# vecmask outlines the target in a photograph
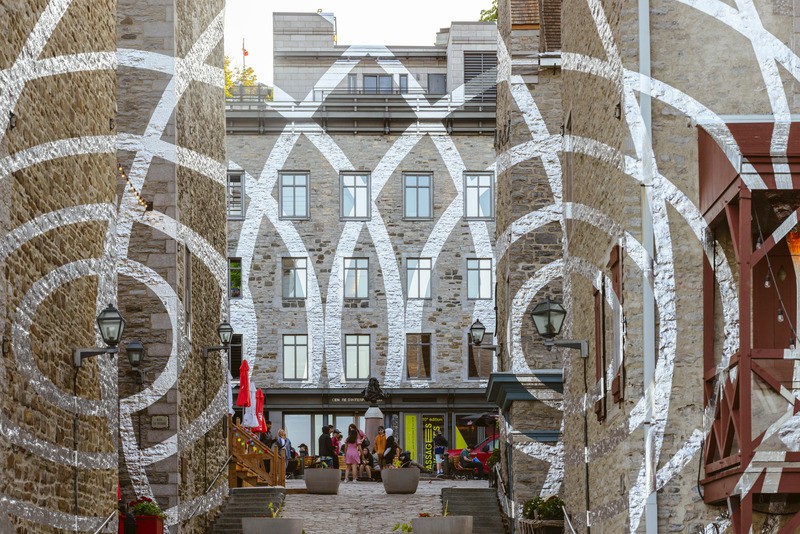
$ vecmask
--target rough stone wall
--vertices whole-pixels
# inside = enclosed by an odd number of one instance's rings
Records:
[[[466,296],[466,257],[477,257],[472,233],[458,211],[453,229],[445,232],[443,215],[457,194],[454,181],[464,180],[460,172],[451,177],[437,143],[446,143],[445,137],[415,136],[335,136],[331,138],[341,151],[322,152],[307,135],[300,135],[282,160],[281,169],[310,171],[310,219],[289,222],[298,234],[294,240],[289,231],[279,234],[271,223],[253,221],[253,195],[267,193],[273,199],[279,199],[278,183],[273,181],[270,190],[256,192],[253,180],[248,179],[248,222],[229,221],[229,257],[239,257],[254,242],[252,265],[247,282],[259,320],[244,332],[245,353],[256,358],[253,379],[259,387],[284,387],[281,347],[283,333],[307,333],[314,337],[313,317],[324,309],[311,295],[316,291],[309,282],[309,296],[301,308],[285,307],[282,299],[281,258],[302,255],[296,252],[304,247],[310,257],[309,274],[313,268],[326,315],[326,329],[330,329],[320,345],[309,352],[312,363],[310,381],[318,386],[343,385],[332,373],[330,342],[345,333],[371,334],[372,373],[381,380],[394,375],[406,386],[404,361],[390,362],[393,341],[404,343],[404,318],[396,308],[405,306],[407,258],[426,257],[422,247],[433,238],[442,245],[432,276],[431,299],[424,301],[419,312],[421,329],[406,317],[407,331],[433,333],[433,380],[422,382],[431,387],[479,387],[479,381],[467,380],[464,335],[473,320],[474,305]],[[381,228],[347,230],[339,215],[339,175],[328,162],[347,158],[353,169],[372,171],[373,195],[381,178],[382,159],[390,158],[396,165],[387,176],[376,203],[382,219],[373,218],[373,223],[385,225],[387,241],[381,238]],[[340,324],[331,307],[336,293],[331,286],[331,272],[341,269],[342,257],[367,257],[369,261],[369,299],[352,308],[346,300],[342,303]],[[403,221],[402,171],[433,172],[434,191],[434,220]],[[276,136],[227,136],[229,158],[253,177],[262,176],[265,157],[276,158]],[[453,144],[444,154],[451,159],[457,150],[466,170],[483,171],[492,165],[491,138],[484,136],[451,136]],[[406,143],[409,150],[395,160],[390,147]],[[313,369],[322,370],[322,353],[327,354],[326,371],[315,378]],[[487,235],[493,235],[493,222],[485,223]],[[353,247],[348,249],[344,235],[350,235]],[[245,303],[231,299],[232,310]],[[481,320],[489,326],[491,318],[481,315]],[[336,284],[341,284],[340,274],[336,274]]]
[[[697,132],[698,111],[690,109],[693,99],[717,114],[770,114],[781,107],[776,93],[792,87],[788,73],[779,71],[780,82],[765,90],[764,75],[753,53],[754,45],[701,2],[696,8],[677,2],[651,3],[652,76],[654,83],[652,144],[657,172],[664,176],[653,186],[656,247],[657,348],[660,368],[656,384],[655,440],[657,449],[659,531],[700,531],[730,525],[721,509],[704,505],[696,489],[699,455],[703,437],[702,308],[700,294],[704,256],[697,234],[703,230],[698,207]],[[641,169],[624,161],[623,155],[636,159],[643,154],[635,128],[640,122],[638,83],[631,75],[626,78],[616,64],[635,72],[638,68],[637,6],[633,1],[564,2],[563,12],[564,90],[563,109],[568,122],[565,158],[572,158],[573,188],[564,197],[582,208],[573,210],[568,227],[568,258],[581,258],[608,274],[609,249],[623,236],[624,401],[616,405],[608,398],[606,420],[600,421],[589,411],[589,503],[593,532],[644,532],[643,428],[641,407],[643,387],[642,346],[642,273],[637,250],[641,241]],[[566,364],[565,473],[565,502],[581,530],[585,529],[583,477],[583,415],[579,400],[585,391],[582,363],[572,354]],[[589,391],[592,402],[601,391],[593,375],[594,316],[593,285],[575,273],[568,276],[571,338],[590,340]],[[767,4],[755,3],[765,29],[784,42],[790,38],[792,19]],[[773,54],[772,47],[755,43],[758,53]],[[615,118],[615,107],[620,103],[620,119]]]
[[[108,152],[72,155],[67,139],[109,135],[110,120],[114,117],[115,76],[105,55],[115,49],[113,12],[117,3],[76,0],[57,7],[42,1],[6,3],[0,8],[0,182],[4,201],[0,205],[0,262],[2,266],[1,309],[3,320],[0,384],[0,496],[5,504],[0,512],[0,531],[62,532],[73,528],[77,514],[79,526],[99,525],[96,519],[115,509],[116,463],[113,458],[114,440],[105,417],[116,410],[114,403],[97,403],[97,415],[79,415],[74,435],[72,406],[73,378],[79,398],[100,399],[100,373],[113,372],[115,363],[105,356],[88,360],[75,376],[72,361],[72,348],[95,345],[94,324],[98,279],[86,260],[101,258],[108,225],[102,214],[114,196],[114,156]],[[86,52],[99,61],[86,72],[75,72],[64,55]],[[85,205],[99,205],[100,216],[86,217]],[[73,469],[70,458],[76,446],[82,463]],[[93,454],[106,465],[83,461]],[[9,111],[14,113],[16,125],[9,124]],[[36,59],[53,61],[33,67]],[[61,75],[53,72],[63,66]]]
[[[561,354],[557,351],[547,352],[536,333],[529,315],[534,306],[546,296],[561,300],[562,251],[561,202],[561,169],[555,149],[560,143],[561,111],[560,69],[530,68],[530,56],[539,50],[539,30],[513,29],[509,1],[501,1],[498,6],[498,28],[502,42],[498,59],[501,80],[498,86],[497,134],[498,174],[497,234],[498,252],[497,280],[498,341],[503,344],[501,370],[525,375],[536,369],[556,369],[561,367]],[[501,446],[505,460],[504,478],[512,483],[511,496],[518,512],[526,500],[537,496],[558,493],[561,469],[555,444],[535,442],[526,433],[549,431],[558,434],[562,417],[560,410],[538,401],[515,401],[509,410],[505,438]]]
[[[222,2],[129,2],[121,5],[118,14],[118,35],[120,51],[120,161],[144,199],[153,202],[153,212],[143,212],[127,188],[122,202],[132,206],[119,225],[128,225],[120,233],[129,243],[126,250],[133,266],[127,276],[120,276],[120,292],[137,297],[121,303],[135,319],[129,334],[140,336],[148,350],[141,387],[135,384],[135,373],[122,369],[119,379],[130,398],[130,416],[122,419],[131,436],[124,444],[126,475],[122,488],[127,496],[144,495],[155,498],[168,513],[168,523],[192,531],[204,531],[208,522],[205,512],[219,503],[226,490],[224,478],[210,493],[203,495],[225,458],[223,434],[225,377],[221,351],[213,351],[205,362],[202,349],[219,344],[215,328],[226,317],[224,243],[225,230],[224,185],[225,161],[222,78]],[[166,416],[166,426],[156,423]]]
[[[189,357],[182,369],[178,380],[179,400],[178,420],[180,429],[187,437],[179,442],[180,481],[178,493],[180,503],[192,503],[193,509],[201,506],[195,499],[202,496],[227,459],[227,444],[223,434],[224,423],[220,418],[219,394],[224,391],[227,406],[227,354],[223,351],[210,352],[206,361],[203,357],[204,347],[219,346],[217,327],[223,318],[227,320],[227,308],[224,264],[213,266],[209,261],[209,251],[220,259],[225,257],[226,243],[226,222],[224,181],[226,160],[224,112],[224,93],[216,78],[216,86],[200,80],[191,80],[176,108],[177,145],[211,159],[205,166],[182,166],[177,169],[177,211],[182,225],[189,228],[206,242],[209,250],[186,245],[178,246],[179,294],[182,298],[184,326]],[[220,0],[199,2],[191,0],[179,0],[177,4],[177,56],[192,57],[212,27],[219,36],[224,3]],[[206,65],[221,68],[223,61],[223,46],[220,38],[216,43],[206,45],[200,55]],[[191,521],[181,523],[181,532],[205,533],[210,526],[214,513],[199,514]],[[210,493],[200,511],[205,512],[224,491],[226,482],[223,475]],[[206,429],[197,431],[199,421],[208,425]],[[188,283],[191,295],[187,302],[186,295]]]
[[[124,500],[129,501],[143,495],[156,499],[163,510],[178,505],[178,455],[167,454],[155,463],[137,460],[138,451],[152,447],[170,438],[178,428],[178,399],[177,384],[173,384],[165,395],[157,397],[130,416],[132,439],[122,444],[126,451],[120,474]],[[167,366],[174,346],[180,346],[180,336],[173,331],[168,307],[177,307],[177,296],[154,291],[144,280],[126,276],[119,278],[120,293],[137,297],[120,299],[120,310],[126,317],[133,316],[127,327],[130,336],[139,337],[148,351],[142,364],[143,384],[136,385],[136,375],[124,361],[120,368],[120,393],[127,397],[149,388]],[[176,102],[171,73],[123,63],[118,68],[119,131],[124,135],[144,136],[151,130],[159,133],[162,140],[173,145],[176,141],[175,121],[171,114]],[[168,57],[177,56],[174,2],[146,2],[122,1],[117,12],[117,35],[119,48],[163,54]],[[166,283],[165,287],[176,287],[178,280],[177,244],[167,235],[143,223],[145,215],[131,196],[131,189],[123,182],[118,182],[118,194],[127,205],[136,206],[121,223],[131,231],[127,257],[149,268]],[[153,202],[154,211],[177,217],[176,164],[167,158],[158,158],[135,142],[129,142],[118,153],[119,161],[144,198]],[[167,416],[167,428],[152,428],[152,416]],[[157,106],[163,98],[162,110]]]

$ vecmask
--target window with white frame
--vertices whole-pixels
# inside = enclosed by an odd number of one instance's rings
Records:
[[[244,175],[240,172],[229,172],[227,175],[227,215],[229,219],[238,220],[244,218]]]
[[[353,219],[366,220],[370,218],[370,175],[363,173],[347,173],[341,175],[341,219]]]
[[[431,334],[427,333],[416,333],[414,334],[407,334],[406,345],[406,357],[407,377],[410,379],[431,379]]]
[[[421,174],[403,173],[404,199],[404,218],[409,219],[428,219],[432,218],[433,207],[432,174]]]
[[[469,258],[467,261],[467,295],[469,299],[491,299],[493,290],[492,285],[492,260],[487,258]]]
[[[368,290],[369,262],[368,258],[344,258],[344,298],[360,299],[364,299],[368,298]]]
[[[358,90],[357,74],[352,73],[348,75],[348,93],[352,94],[356,94]]]
[[[307,269],[307,258],[282,258],[282,275],[283,299],[306,299]]]
[[[283,336],[283,376],[285,380],[307,380],[308,376],[308,335],[287,334]]]
[[[229,298],[241,298],[242,278],[242,263],[241,258],[228,258],[229,274]]]
[[[368,378],[370,371],[370,335],[358,334],[345,334],[345,378],[348,380],[359,380]]]
[[[409,258],[406,260],[407,274],[407,294],[409,299],[429,299],[431,295],[432,258]]]
[[[464,196],[465,218],[470,219],[492,219],[494,216],[494,177],[492,173],[466,173],[464,176]]]
[[[309,217],[309,174],[306,172],[292,173],[280,173],[280,193],[281,219],[304,219]]]

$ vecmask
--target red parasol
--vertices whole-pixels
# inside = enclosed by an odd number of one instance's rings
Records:
[[[256,415],[259,426],[256,428],[254,428],[254,433],[262,433],[267,431],[266,420],[265,420],[263,411],[264,405],[264,394],[260,388],[256,390]]]
[[[249,371],[249,365],[246,359],[243,359],[240,368],[240,374],[239,393],[237,399],[236,405],[242,407],[250,407],[250,394]]]

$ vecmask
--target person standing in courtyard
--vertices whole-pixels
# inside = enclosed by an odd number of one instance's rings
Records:
[[[331,438],[333,446],[333,468],[340,469],[339,461],[339,457],[341,450],[341,433],[338,429],[334,429],[331,435]]]
[[[326,425],[322,427],[322,432],[318,439],[318,448],[319,462],[324,464],[328,467],[331,467],[333,463],[334,453],[334,448],[330,433],[330,427]]]
[[[386,439],[387,439],[384,427],[379,425],[378,429],[378,433],[375,439],[373,450],[378,456],[378,464],[381,469],[384,467],[384,459],[383,454],[386,447]]]
[[[385,466],[390,468],[393,467],[394,460],[399,451],[398,450],[399,447],[395,440],[393,434],[393,430],[390,428],[386,430],[386,446],[383,452],[384,464]]]
[[[285,466],[288,472],[288,466],[291,455],[291,442],[288,437],[285,430],[281,428],[278,430],[276,442],[278,446],[278,452],[284,451],[285,461]]]
[[[438,476],[443,474],[442,468],[443,456],[445,452],[448,442],[446,438],[442,434],[441,430],[436,430],[434,440],[433,438],[433,443],[435,457],[436,467],[437,476]]]
[[[356,483],[358,476],[358,467],[360,464],[360,454],[359,436],[358,431],[354,424],[350,426],[349,432],[344,445],[345,449],[345,461],[346,465],[345,470],[345,482],[348,482],[348,472],[350,472],[352,477],[352,481]]]

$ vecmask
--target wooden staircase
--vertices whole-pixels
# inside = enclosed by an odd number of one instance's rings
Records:
[[[285,455],[283,451],[279,451],[276,444],[271,449],[264,444],[246,428],[234,422],[231,416],[228,416],[228,446],[232,460],[229,467],[229,488],[267,486],[285,486]]]

